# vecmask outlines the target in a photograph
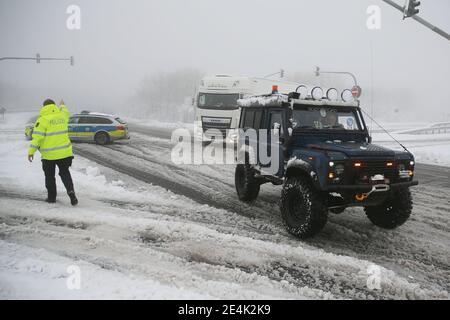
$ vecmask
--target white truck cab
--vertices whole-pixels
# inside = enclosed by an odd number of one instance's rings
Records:
[[[218,75],[204,77],[200,82],[199,88],[194,101],[196,113],[197,134],[196,139],[203,141],[209,141],[212,137],[208,137],[207,130],[212,129],[217,129],[221,131],[226,142],[234,142],[237,138],[237,133],[232,131],[239,127],[240,111],[237,101],[243,98],[254,95],[270,94],[274,85],[278,86],[278,92],[287,94],[296,90],[299,84],[294,82],[276,80],[265,78],[225,75],[220,74]]]

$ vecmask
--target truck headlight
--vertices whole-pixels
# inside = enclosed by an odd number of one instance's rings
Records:
[[[413,177],[414,175],[414,173],[410,165],[407,169],[406,164],[402,163],[401,163],[399,164],[398,164],[397,168],[400,180],[401,179],[409,179]]]
[[[328,176],[332,183],[337,184],[337,183],[341,183],[343,179],[342,174],[344,173],[345,169],[345,168],[344,164],[340,163],[336,163],[332,161],[330,162],[329,163],[330,169]]]

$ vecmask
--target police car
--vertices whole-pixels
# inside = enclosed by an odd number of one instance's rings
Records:
[[[33,116],[35,117],[30,118],[25,127],[25,138],[28,140],[32,140],[32,135],[34,127],[34,125],[37,120],[38,116]]]
[[[79,141],[96,142],[97,144],[104,145],[117,140],[126,139],[130,139],[127,122],[118,117],[113,115],[91,112],[83,112],[79,114],[72,115],[69,120],[69,136],[72,141]]]
[[[104,145],[116,140],[125,139],[130,139],[127,122],[118,117],[113,115],[98,113],[87,111],[83,111],[79,114],[72,115],[69,120],[69,128],[68,126],[70,141],[79,142],[95,142],[99,144]],[[38,115],[30,119],[26,125],[25,130],[25,136],[27,140],[31,140],[35,123],[37,121]]]

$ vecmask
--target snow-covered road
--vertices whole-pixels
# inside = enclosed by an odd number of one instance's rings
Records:
[[[276,299],[281,298],[305,299],[426,298],[448,299],[450,288],[449,186],[433,179],[430,172],[427,183],[414,189],[415,206],[412,219],[398,230],[388,231],[379,229],[370,224],[361,209],[349,209],[342,215],[332,217],[323,232],[313,239],[302,242],[290,236],[281,224],[278,207],[280,187],[263,186],[258,201],[252,206],[242,204],[235,196],[233,166],[176,166],[170,162],[171,141],[146,134],[134,134],[130,143],[120,143],[105,147],[87,144],[77,144],[73,173],[81,205],[71,208],[60,183],[58,204],[50,205],[42,201],[45,195],[39,160],[30,165],[25,160],[27,141],[11,126],[0,132],[0,297],[5,298],[185,298],[189,299],[222,298]],[[68,266],[77,266],[81,272],[81,290],[71,290],[67,288]],[[374,276],[381,281],[379,291],[367,286]]]

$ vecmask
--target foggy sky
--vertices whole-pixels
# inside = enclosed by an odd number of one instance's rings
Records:
[[[77,0],[66,1],[46,0],[0,0],[0,56],[34,56],[38,51],[42,56],[75,57],[74,68],[65,62],[42,62],[0,61],[0,101],[8,109],[28,107],[38,105],[47,97],[64,98],[68,104],[77,108],[102,106],[102,110],[127,106],[144,76],[159,72],[168,72],[186,68],[198,69],[207,74],[222,73],[263,76],[284,68],[288,76],[302,71],[320,85],[322,81],[311,76],[316,64],[324,69],[353,71],[364,91],[362,99],[363,106],[370,109],[372,81],[375,116],[387,117],[397,107],[408,120],[450,120],[450,92],[448,88],[450,76],[450,42],[410,19],[402,21],[402,14],[379,0],[279,0],[275,1],[255,0]],[[422,0],[421,15],[450,33],[450,2],[446,0]],[[371,31],[366,28],[366,9],[372,3],[382,8],[382,30]],[[81,30],[71,31],[66,28],[66,9],[71,3],[81,7]],[[10,88],[19,88],[19,93],[11,95]]]

